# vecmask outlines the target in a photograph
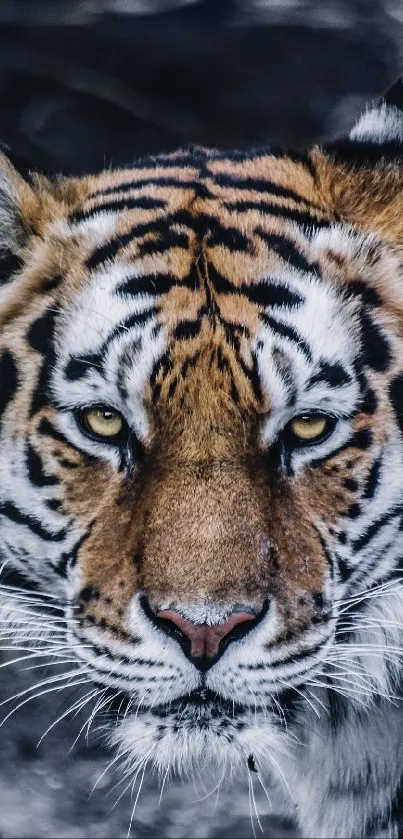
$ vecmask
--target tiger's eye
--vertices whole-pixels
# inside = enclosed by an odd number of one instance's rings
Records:
[[[296,417],[290,422],[289,427],[293,435],[301,441],[314,441],[322,437],[328,430],[330,422],[329,417],[322,414],[312,414],[310,415],[303,415]]]
[[[97,407],[88,409],[83,412],[83,417],[88,430],[93,434],[101,438],[110,438],[117,437],[122,431],[124,424],[122,416],[117,412],[105,407]]]

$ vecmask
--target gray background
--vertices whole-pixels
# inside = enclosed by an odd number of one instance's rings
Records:
[[[296,147],[345,132],[367,101],[377,97],[403,71],[403,0],[181,0],[0,0],[0,138],[14,154],[24,156],[33,166],[75,174],[130,162],[138,154],[167,150],[193,142],[225,147],[278,142]],[[111,791],[118,778],[108,771],[90,798],[92,787],[112,758],[92,734],[87,745],[85,735],[69,750],[86,716],[60,722],[38,747],[38,741],[51,722],[76,700],[77,694],[68,691],[29,702],[6,721],[0,730],[0,837],[125,837],[132,807],[129,794],[112,810],[121,788]],[[137,837],[253,837],[249,812],[247,771],[234,786],[195,804],[209,789],[174,783],[165,791],[159,808],[157,779],[146,776],[131,833]],[[270,790],[272,809],[254,781],[264,834],[255,823],[257,836],[295,836],[290,807],[280,791]],[[0,702],[31,686],[45,675],[39,671],[6,666],[0,672]],[[0,720],[18,702],[1,705]]]

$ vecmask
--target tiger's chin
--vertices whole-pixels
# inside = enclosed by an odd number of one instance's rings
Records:
[[[208,691],[193,693],[162,705],[142,709],[132,715],[128,713],[114,729],[111,738],[112,745],[117,749],[125,772],[136,772],[148,763],[160,774],[182,776],[208,774],[213,777],[229,780],[240,770],[267,768],[273,754],[284,753],[285,743],[284,731],[279,727],[274,716],[266,709],[242,705],[220,698]]]

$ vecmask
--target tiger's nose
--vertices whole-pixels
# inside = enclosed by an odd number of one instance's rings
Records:
[[[213,664],[224,651],[230,642],[242,637],[255,626],[262,614],[260,610],[258,614],[251,609],[238,610],[228,617],[224,622],[212,625],[194,623],[184,617],[177,611],[173,609],[166,609],[155,612],[159,627],[163,629],[178,640],[187,655],[199,669],[205,670]]]

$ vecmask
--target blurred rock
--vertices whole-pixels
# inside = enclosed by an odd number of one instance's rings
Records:
[[[346,128],[339,103],[355,96],[360,103],[379,95],[399,74],[403,26],[392,0],[322,0],[244,0],[59,0],[0,0],[0,137],[16,153],[47,169],[76,173],[127,163],[145,152],[155,153],[193,142],[225,147],[277,143],[299,146],[321,139]]]

